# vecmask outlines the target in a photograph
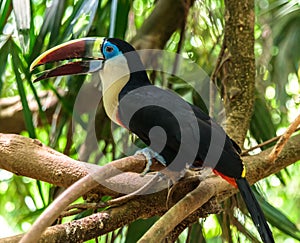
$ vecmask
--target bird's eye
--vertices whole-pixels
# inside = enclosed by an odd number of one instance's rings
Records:
[[[106,52],[110,53],[114,51],[114,48],[112,46],[108,46],[105,48]]]

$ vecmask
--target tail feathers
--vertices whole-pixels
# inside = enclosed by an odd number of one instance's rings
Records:
[[[245,203],[254,223],[260,235],[263,242],[266,243],[273,243],[275,242],[271,231],[267,223],[264,215],[252,191],[248,182],[245,178],[238,178],[240,179],[236,179],[236,183],[239,189]]]

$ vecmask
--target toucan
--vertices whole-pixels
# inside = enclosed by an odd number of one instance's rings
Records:
[[[143,151],[150,164],[153,156],[170,171],[180,172],[193,167],[212,167],[214,172],[239,189],[245,203],[263,242],[268,243],[274,242],[273,236],[262,211],[246,179],[246,170],[240,155],[240,148],[225,132],[219,125],[197,106],[189,103],[175,93],[153,85],[150,81],[140,57],[133,47],[125,41],[116,38],[88,37],[67,42],[52,48],[35,59],[30,67],[31,71],[40,65],[60,61],[68,60],[69,62],[52,69],[44,71],[35,81],[57,76],[93,73],[99,74],[102,86],[103,103],[106,113],[113,122],[127,129],[139,137],[149,148]]]

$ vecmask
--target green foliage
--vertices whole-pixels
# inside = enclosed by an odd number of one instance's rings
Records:
[[[291,236],[296,239],[300,241],[300,232],[295,224],[288,219],[288,217],[276,208],[274,207],[269,203],[256,191],[255,194],[256,198],[258,198],[258,200],[266,216],[269,223],[273,225],[276,225],[277,228],[286,234]],[[282,222],[278,225],[277,222]]]
[[[0,64],[0,98],[16,96],[20,97],[26,130],[22,135],[40,139],[44,143],[74,158],[78,157],[78,152],[88,139],[88,135],[81,132],[92,127],[88,120],[95,114],[88,111],[83,114],[74,114],[73,108],[78,92],[84,82],[91,82],[89,77],[82,76],[57,78],[34,85],[31,83],[32,75],[29,70],[30,63],[44,51],[67,40],[88,36],[106,36],[111,35],[129,40],[142,25],[155,7],[156,1],[150,0],[119,0],[116,9],[112,7],[114,0],[21,0],[13,2],[9,0],[0,0]],[[255,28],[255,52],[257,59],[257,85],[255,106],[248,137],[246,147],[265,141],[282,132],[300,111],[300,85],[299,81],[300,45],[299,13],[300,9],[298,1],[266,1],[257,2],[256,11],[257,20]],[[196,1],[187,18],[183,44],[179,51],[178,44],[181,38],[180,31],[175,32],[167,43],[165,49],[172,52],[178,51],[185,57],[201,66],[207,73],[212,74],[221,47],[224,25],[224,1],[205,0],[207,1]],[[30,179],[16,176],[0,170],[0,227],[4,218],[16,234],[25,231],[43,210],[53,199],[54,188],[47,183],[34,181]],[[299,231],[296,226],[300,224],[299,207],[300,197],[298,191],[300,181],[296,171],[299,171],[299,165],[294,165],[262,183],[268,199],[269,203],[263,197],[259,197],[267,217],[273,226],[278,229],[275,233],[276,239],[292,241],[300,240]],[[92,163],[103,164],[122,155],[113,140],[121,131],[113,127],[103,112],[96,113],[96,127],[98,144],[83,159]],[[195,238],[205,237],[204,242],[221,242],[221,230],[225,231],[214,218],[210,217],[206,221],[197,223],[179,237],[182,243],[190,236],[190,242],[195,242]],[[189,85],[174,77],[166,78],[160,72],[154,75],[156,84],[172,88],[178,93],[208,112],[202,98]],[[124,229],[106,236],[106,240],[124,236],[126,242],[133,242],[152,225],[156,218],[145,220],[138,220]],[[59,101],[50,119],[45,112],[39,93],[43,90],[52,91]],[[28,95],[33,95],[38,106],[41,122],[38,127],[27,100]],[[72,135],[72,118],[76,120],[76,134]],[[238,241],[238,237],[234,237],[234,242]],[[289,188],[294,185],[294,191]],[[291,207],[291,201],[296,202]],[[234,228],[228,226],[228,231]],[[101,111],[100,105],[96,108]]]
[[[158,217],[154,217],[145,220],[141,219],[134,222],[128,226],[128,228],[125,243],[137,242],[142,236],[158,219]]]

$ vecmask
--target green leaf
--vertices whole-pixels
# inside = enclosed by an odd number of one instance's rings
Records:
[[[202,98],[197,92],[193,91],[193,92],[192,96],[194,105],[198,106],[204,113],[209,114],[208,108],[207,107],[203,99]]]
[[[204,237],[202,225],[198,222],[198,223],[193,224],[190,230],[190,239],[189,243],[197,243],[201,242],[202,243],[206,243],[205,237]]]
[[[174,88],[175,92],[179,94],[180,96],[184,96],[191,92],[192,91],[191,87],[187,85],[182,85],[184,86]]]
[[[55,10],[54,14],[54,18],[51,25],[50,26],[49,31],[50,35],[50,39],[48,44],[48,48],[47,49],[56,45],[59,43],[59,38],[58,38],[61,27],[63,15],[66,7],[66,0],[54,0],[52,4],[52,9]]]
[[[32,118],[32,114],[29,108],[26,96],[25,87],[24,89],[23,81],[21,77],[21,73],[20,70],[22,69],[23,65],[21,60],[19,56],[21,54],[20,51],[15,43],[11,40],[10,39],[11,46],[12,60],[13,60],[12,64],[17,83],[18,91],[20,96],[23,109],[23,112],[25,124],[26,127],[30,137],[32,138],[36,138],[35,130]]]
[[[295,239],[300,241],[300,232],[296,225],[291,221],[288,218],[288,217],[279,210],[270,204],[255,190],[254,191],[255,196],[259,202],[260,206],[261,206],[267,220],[272,226],[274,226],[280,230],[284,233],[294,238]]]
[[[11,1],[12,0],[1,0],[0,3],[0,33],[2,33],[5,25],[6,25],[8,17],[9,17],[12,10]]]
[[[258,95],[259,96],[255,99],[254,110],[253,115],[250,124],[250,132],[255,139],[258,143],[265,141],[276,136],[276,128],[272,121],[270,110],[267,107],[265,99],[264,99]],[[263,147],[264,149],[271,146],[272,145],[268,145]]]
[[[30,6],[30,0],[13,0],[13,8],[16,19],[16,22],[19,40],[24,53],[26,53],[29,51],[30,33],[30,28],[31,16],[30,11],[31,13]]]
[[[36,187],[37,185],[39,195],[43,203],[43,206],[46,206],[46,202],[43,191],[42,182],[38,180],[36,182]]]
[[[250,124],[250,132],[257,142],[260,143],[272,138],[276,136],[276,127],[273,122],[272,120],[271,113],[266,103],[266,100],[261,97],[261,95],[257,95],[256,100],[255,98],[254,110],[252,118]],[[286,184],[282,175],[281,171],[275,174],[276,176],[281,182],[284,186]],[[273,144],[272,143],[262,147],[263,150],[269,147],[273,146]]]
[[[77,38],[86,36],[87,34],[90,30],[97,11],[99,2],[98,0],[94,0],[88,1],[81,0],[75,5],[74,10],[72,14],[68,19],[64,25],[65,26],[65,30],[62,35],[62,39],[60,39],[60,43],[71,38]]]
[[[93,209],[88,209],[84,211],[77,214],[74,218],[74,220],[78,220],[91,215],[93,214],[95,210]]]
[[[0,43],[0,63],[2,63],[2,65],[0,65],[0,95],[1,93],[2,87],[4,82],[3,77],[3,75],[7,67],[7,62],[8,56],[10,52],[10,44],[7,38],[4,42],[4,44],[2,43]]]
[[[151,217],[153,218],[145,219],[140,219],[132,223],[128,226],[128,229],[126,237],[125,243],[128,243],[137,242],[142,236],[158,219],[158,217]]]
[[[50,147],[55,148],[60,151],[63,152],[63,149],[59,149],[59,139],[61,138],[65,138],[65,136],[62,136],[63,132],[63,130],[65,127],[66,123],[67,123],[69,118],[68,118],[67,114],[63,114],[59,120],[57,124],[56,123],[52,123],[51,132],[52,130],[50,145]]]
[[[112,23],[113,19],[111,17],[111,26],[114,26],[114,29],[110,31],[110,36],[112,36],[118,38],[125,39],[125,34],[127,29],[128,19],[128,15],[131,5],[131,1],[129,0],[118,0],[117,3],[117,10],[112,8],[111,9],[111,16],[115,15],[116,16],[115,21],[116,22]],[[116,13],[113,13],[113,11],[116,11]]]
[[[38,35],[34,42],[34,47],[31,51],[30,56],[28,62],[30,63],[42,52],[42,48],[47,45],[44,44],[47,40],[46,36],[50,31],[53,27],[54,21],[56,18],[56,13],[57,9],[56,6],[59,5],[60,1],[58,0],[54,0],[51,6],[46,9],[43,20],[43,23],[40,30]]]

